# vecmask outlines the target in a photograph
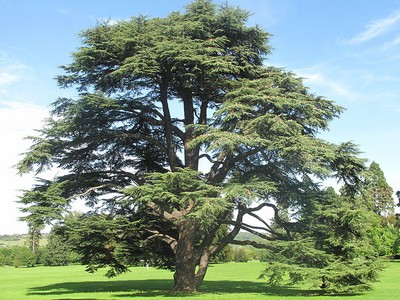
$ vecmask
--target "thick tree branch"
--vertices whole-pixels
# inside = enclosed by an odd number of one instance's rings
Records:
[[[209,182],[222,182],[224,178],[225,178],[228,171],[229,170],[225,168],[221,170],[221,166],[225,166],[229,164],[229,158],[227,153],[223,152],[221,152],[218,156],[217,160],[215,160],[209,171],[207,178]]]
[[[193,209],[194,205],[194,203],[193,201],[189,201],[188,206],[184,209],[181,210],[175,209],[169,212],[165,210],[164,209],[162,213],[165,220],[174,222],[178,220],[189,213]]]
[[[167,221],[172,222],[174,222],[178,220],[189,213],[193,208],[194,206],[194,202],[190,201],[185,209],[179,210],[175,208],[171,211],[169,211],[164,207],[154,202],[152,202],[148,203],[147,206],[162,217]]]
[[[298,223],[294,222],[289,222],[282,219],[279,215],[279,210],[277,206],[271,203],[263,203],[256,207],[246,209],[246,213],[252,213],[256,211],[258,211],[265,207],[269,207],[273,209],[274,211],[274,219],[276,223],[284,228],[288,237],[292,236],[291,235],[290,232],[290,228],[292,228]]]
[[[207,116],[208,102],[210,101],[204,100],[203,100],[201,104],[200,111],[200,115],[198,120],[198,124],[203,124],[203,125],[207,124]]]
[[[176,248],[178,243],[176,239],[166,234],[163,234],[155,230],[146,229],[146,231],[152,234],[152,235],[147,238],[144,242],[147,242],[153,239],[157,239],[165,242],[169,245],[173,252],[176,253]]]
[[[236,164],[244,159],[261,151],[259,147],[245,152],[239,153],[238,155],[234,156],[228,153],[224,152],[220,153],[217,160],[213,161],[213,165],[211,168],[209,175],[209,180],[212,182],[222,182],[226,177],[228,173],[232,168]]]
[[[236,219],[235,223],[232,229],[226,236],[221,239],[217,245],[215,245],[211,248],[211,252],[212,254],[217,253],[220,251],[236,237],[240,230],[243,219],[243,217],[245,213],[239,209]]]
[[[206,234],[203,240],[197,248],[197,255],[201,255],[202,252],[208,247],[212,244],[212,241],[215,237],[222,223],[218,222],[214,222],[216,223],[209,229],[207,236]],[[230,212],[230,211],[227,210],[227,211],[220,213],[217,219],[218,220],[225,220]]]

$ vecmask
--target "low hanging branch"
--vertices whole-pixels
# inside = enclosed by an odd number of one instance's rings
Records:
[[[154,239],[158,239],[167,243],[171,248],[174,253],[176,252],[177,242],[178,244],[177,240],[170,236],[166,234],[163,234],[159,232],[154,230],[146,229],[147,233],[148,232],[152,234],[143,242],[145,243],[149,241]]]

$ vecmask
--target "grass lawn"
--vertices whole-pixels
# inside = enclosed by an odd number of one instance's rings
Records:
[[[132,268],[133,271],[112,279],[108,279],[103,276],[104,272],[93,274],[86,273],[83,266],[51,267],[20,268],[6,267],[0,267],[0,299],[8,300],[27,299],[83,299],[89,300],[102,299],[183,299],[222,299],[237,300],[241,299],[286,300],[312,299],[319,300],[341,299],[368,300],[376,299],[383,300],[397,299],[400,292],[398,285],[400,278],[400,262],[394,262],[389,264],[380,277],[380,282],[374,283],[374,289],[364,294],[349,296],[326,296],[318,295],[300,286],[280,287],[269,287],[261,280],[257,280],[257,276],[263,268],[263,264],[258,262],[250,262],[248,263],[230,263],[211,266],[202,287],[200,292],[189,296],[173,294],[170,290],[173,284],[171,272],[152,268]]]

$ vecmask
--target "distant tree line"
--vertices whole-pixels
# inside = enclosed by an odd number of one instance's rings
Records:
[[[52,232],[48,236],[48,241],[46,245],[36,246],[34,250],[28,234],[24,237],[16,236],[14,240],[17,240],[21,238],[26,238],[25,245],[19,245],[0,247],[0,265],[6,266],[23,267],[33,267],[37,265],[52,266],[64,266],[72,264],[81,264],[81,259],[80,255],[73,251],[70,245],[64,241],[58,236]]]

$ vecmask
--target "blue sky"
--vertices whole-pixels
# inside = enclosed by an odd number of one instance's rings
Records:
[[[244,0],[228,0],[229,4],[242,7],[253,13],[249,22],[260,26],[273,35],[270,41],[273,52],[265,63],[285,68],[303,77],[311,92],[326,97],[347,108],[341,117],[331,123],[330,131],[321,136],[332,142],[352,141],[359,145],[363,157],[380,164],[390,185],[396,190],[400,190],[400,164],[398,154],[400,143],[400,0],[394,0]],[[33,133],[33,129],[41,128],[41,120],[47,116],[48,105],[58,97],[68,95],[70,91],[58,89],[54,77],[61,74],[60,65],[71,63],[70,54],[80,46],[79,32],[96,24],[97,20],[109,19],[119,20],[142,14],[152,17],[162,17],[173,11],[181,10],[190,1],[142,0],[68,0],[0,0],[0,138],[2,142],[0,161],[0,173],[2,185],[0,217],[0,234],[23,233],[27,230],[25,225],[17,221],[19,214],[17,201],[18,189],[28,189],[32,183],[32,175],[20,177],[12,167],[29,144],[21,138]]]

